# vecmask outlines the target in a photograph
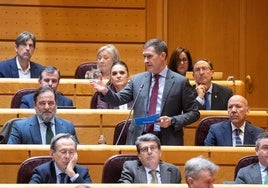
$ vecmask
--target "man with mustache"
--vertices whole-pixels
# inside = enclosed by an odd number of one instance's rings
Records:
[[[42,67],[40,64],[30,61],[31,58],[34,53],[36,45],[36,40],[35,36],[31,33],[24,31],[17,38],[15,42],[15,49],[17,56],[11,59],[1,62],[0,63],[0,78],[37,78],[40,76]]]
[[[255,145],[256,140],[258,135],[264,131],[264,130],[256,126],[251,125],[250,123],[246,121],[247,114],[249,113],[249,108],[247,100],[243,96],[237,95],[233,95],[228,101],[228,114],[229,120],[218,123],[211,125],[209,132],[204,142],[206,146],[226,146],[249,145]]]
[[[67,120],[62,119],[56,116],[56,111],[57,107],[56,100],[56,96],[55,92],[52,88],[48,87],[41,87],[35,91],[34,96],[34,107],[36,114],[28,118],[21,120],[19,120],[14,123],[8,140],[8,144],[49,144],[53,136],[60,133],[68,133],[74,136],[78,142],[73,123]]]

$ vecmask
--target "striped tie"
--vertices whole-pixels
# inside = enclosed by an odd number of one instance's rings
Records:
[[[158,183],[157,174],[156,176],[157,171],[155,170],[151,170],[150,173],[152,176],[151,184],[158,184]]]
[[[235,137],[236,145],[242,145],[242,140],[241,142],[240,134],[241,130],[239,129],[235,129]]]

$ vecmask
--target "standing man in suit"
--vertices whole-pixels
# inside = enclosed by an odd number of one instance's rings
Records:
[[[166,64],[168,50],[165,42],[158,39],[151,39],[144,44],[143,49],[144,62],[147,69],[147,71],[133,76],[124,89],[117,93],[114,92],[100,80],[95,80],[91,82],[95,89],[102,93],[102,100],[115,106],[121,105],[137,99],[134,105],[134,118],[143,117],[150,115],[150,104],[151,94],[156,83],[158,83],[158,92],[154,93],[157,99],[156,107],[154,107],[155,113],[160,115],[157,121],[153,124],[153,128],[148,131],[146,124],[140,125],[136,125],[133,120],[130,126],[128,132],[126,144],[130,145],[134,145],[137,138],[139,136],[146,133],[153,133],[159,137],[162,145],[183,145],[183,128],[187,125],[192,123],[198,120],[200,115],[199,111],[194,99],[194,94],[188,80],[184,77],[170,70]],[[158,82],[155,78],[158,77]]]
[[[17,56],[11,59],[1,62],[0,63],[0,77],[5,78],[38,78],[40,75],[42,67],[40,64],[30,61],[31,58],[34,53],[36,45],[36,40],[35,36],[31,33],[25,31],[20,34],[17,38],[15,42],[15,49]]]
[[[225,146],[248,145],[254,145],[258,135],[264,131],[263,129],[252,125],[246,121],[246,117],[249,112],[249,108],[247,100],[242,96],[238,95],[234,95],[229,99],[228,104],[228,114],[229,120],[214,124],[210,126],[209,132],[204,142],[205,146]]]
[[[257,138],[255,150],[258,157],[259,162],[251,164],[239,170],[236,178],[235,181],[236,184],[268,184],[268,176],[267,172],[268,162],[268,132],[263,132]]]
[[[42,70],[38,82],[39,80],[40,87],[49,87],[53,89],[56,93],[56,100],[57,106],[73,106],[73,104],[72,100],[62,95],[61,93],[57,92],[57,89],[60,82],[60,70],[55,67],[51,66],[44,66]],[[32,93],[30,94],[28,94],[22,97],[21,101],[20,108],[34,108],[34,94]]]
[[[128,161],[124,162],[123,168],[120,180],[119,178],[119,183],[155,183],[159,184],[176,183],[181,183],[181,175],[179,169],[175,165],[168,163],[160,161],[161,155],[161,146],[160,141],[158,137],[149,133],[138,137],[136,144],[138,160]]]
[[[29,183],[32,184],[40,184],[51,183],[55,184],[55,183],[59,184],[59,183],[63,184],[72,183],[91,183],[91,179],[87,168],[83,166],[77,164],[78,159],[77,148],[77,144],[76,140],[73,136],[69,134],[65,134],[61,133],[53,137],[50,147],[50,153],[52,160],[43,164],[39,166],[34,169],[33,174]]]
[[[185,163],[185,177],[188,188],[213,188],[213,184],[215,180],[215,177],[218,171],[218,166],[216,165],[212,162],[207,159],[204,158],[200,156],[199,157],[195,157],[189,160]]]
[[[199,110],[226,110],[227,108],[227,104],[229,99],[233,94],[232,90],[230,88],[213,83],[212,84],[213,74],[214,72],[212,63],[206,60],[202,59],[197,61],[194,65],[193,70],[193,76],[195,80],[196,84],[195,86],[196,94],[196,100]]]
[[[52,88],[48,87],[41,87],[35,91],[34,96],[34,107],[36,114],[28,118],[14,122],[13,126],[11,130],[10,136],[8,140],[8,144],[50,144],[51,138],[55,135],[61,133],[68,133],[72,135],[77,139],[76,132],[73,123],[67,120],[62,119],[56,116],[56,111],[57,107],[56,100],[56,96],[55,92]]]

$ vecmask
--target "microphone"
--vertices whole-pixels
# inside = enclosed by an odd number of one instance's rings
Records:
[[[133,109],[140,94],[142,89],[143,89],[144,85],[144,82],[140,87],[137,95],[130,109],[130,111],[126,120],[118,137],[116,141],[115,145],[118,145],[119,142],[126,126],[129,120],[132,113]]]

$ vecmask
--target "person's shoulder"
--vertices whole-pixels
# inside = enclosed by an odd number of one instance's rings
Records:
[[[66,125],[73,125],[73,124],[70,120],[64,119],[58,116],[55,116],[55,121],[61,122],[62,123]]]
[[[30,61],[31,68],[32,66],[37,67],[41,69],[43,68],[43,65],[40,64],[36,62]]]
[[[217,131],[219,127],[225,127],[230,125],[230,120],[228,120],[230,119],[226,120],[212,124],[211,127],[211,129],[216,129]]]
[[[16,65],[16,57],[13,58],[1,61],[0,64],[0,66],[6,66],[10,64],[14,64],[15,63]]]
[[[178,169],[179,168],[175,165],[174,164],[162,161],[160,161],[159,165],[162,166],[160,165],[165,166],[168,168],[174,169]]]
[[[232,92],[232,89],[226,86],[220,85],[216,83],[212,83],[213,87],[218,89],[219,90],[227,92]]]
[[[246,123],[246,127],[247,125],[248,127],[253,129],[259,132],[264,132],[264,130],[258,126],[254,125],[247,121]]]

